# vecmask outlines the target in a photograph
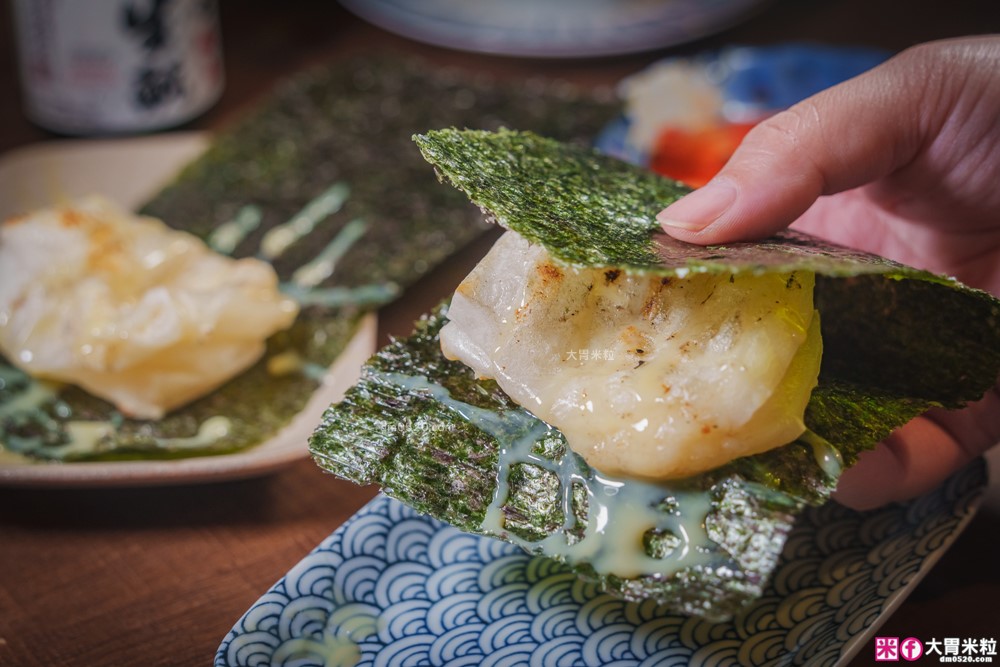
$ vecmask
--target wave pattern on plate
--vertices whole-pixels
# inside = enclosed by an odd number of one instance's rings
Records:
[[[403,665],[596,666],[835,665],[852,643],[865,635],[885,609],[913,582],[965,524],[985,483],[985,466],[978,461],[933,493],[907,504],[859,514],[833,503],[806,512],[790,535],[780,564],[765,595],[728,623],[718,624],[670,614],[652,602],[628,603],[603,594],[553,561],[526,555],[515,547],[492,539],[469,536],[380,495],[298,564],[244,615],[218,648],[216,667],[271,665],[336,667],[358,664],[366,667]]]

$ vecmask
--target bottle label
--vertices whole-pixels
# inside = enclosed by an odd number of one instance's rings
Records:
[[[31,120],[51,129],[72,134],[103,134],[136,132],[159,129],[183,123],[208,109],[221,95],[223,79],[217,8],[214,0],[13,0],[26,112]]]

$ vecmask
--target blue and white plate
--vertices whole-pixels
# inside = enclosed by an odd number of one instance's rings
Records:
[[[691,56],[676,56],[660,60],[621,81],[618,87],[623,106],[621,114],[604,128],[595,140],[596,147],[608,154],[641,166],[654,168],[663,130],[697,131],[729,125],[751,125],[802,100],[875,67],[893,55],[889,51],[867,47],[826,45],[799,41],[761,46],[732,46]],[[700,147],[708,151],[718,150],[709,145]]]
[[[908,503],[859,514],[834,503],[805,512],[790,535],[779,565],[764,596],[729,622],[716,624],[668,613],[653,603],[627,603],[605,595],[549,559],[529,556],[512,546],[496,540],[468,535],[383,496],[377,497],[314,550],[252,606],[220,644],[215,667],[275,665],[305,667],[436,665],[441,666],[580,666],[795,665],[828,666],[848,661],[944,552],[973,516],[986,484],[986,466],[979,460],[935,491]]]

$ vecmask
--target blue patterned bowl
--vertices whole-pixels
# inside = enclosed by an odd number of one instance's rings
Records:
[[[394,666],[596,666],[835,665],[845,661],[864,644],[888,613],[898,605],[971,519],[986,483],[986,466],[979,460],[935,491],[911,502],[860,514],[833,503],[805,512],[789,536],[779,565],[764,596],[726,624],[669,614],[653,603],[628,603],[603,594],[552,560],[529,556],[507,543],[463,533],[384,496],[377,497],[314,550],[250,608],[226,637],[216,654],[215,667],[278,665],[291,667]]]

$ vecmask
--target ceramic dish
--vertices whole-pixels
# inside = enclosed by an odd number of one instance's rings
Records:
[[[361,17],[383,28],[416,40],[463,50],[518,56],[553,57],[586,57],[637,52],[678,44],[701,37],[734,24],[764,2],[760,0],[577,0],[570,2],[564,0],[427,0],[417,3],[404,0],[342,0],[342,4]]]
[[[911,502],[862,513],[831,503],[805,512],[788,538],[780,563],[764,596],[729,622],[715,624],[665,613],[653,603],[626,603],[600,593],[552,560],[529,556],[504,542],[465,534],[383,496],[377,497],[293,568],[247,611],[219,646],[215,667],[263,665],[311,666],[384,665],[487,666],[540,665],[609,666],[807,665],[820,667],[844,664],[861,648],[952,543],[973,516],[986,483],[986,466],[979,460],[937,490]]]
[[[0,220],[23,211],[93,193],[104,193],[129,208],[137,207],[164,186],[181,167],[199,155],[208,145],[207,135],[200,133],[178,133],[138,139],[57,141],[20,149],[0,157]],[[268,473],[308,456],[306,440],[328,404],[339,399],[357,378],[361,364],[375,351],[377,327],[375,314],[365,317],[351,342],[328,371],[319,390],[311,398],[305,409],[273,437],[257,446],[231,454],[164,461],[137,461],[74,463],[37,463],[11,456],[0,461],[0,486],[90,486],[176,484],[244,478]]]
[[[702,185],[721,168],[743,137],[756,123],[808,97],[876,66],[892,55],[889,51],[859,46],[837,46],[803,43],[778,43],[766,46],[735,46],[689,56],[667,58],[654,63],[619,83],[618,90],[623,106],[620,116],[605,127],[595,140],[595,145],[604,152],[697,187]]]
[[[363,319],[354,337],[324,377],[322,386],[312,396],[306,406],[293,420],[267,441],[244,450],[229,454],[162,461],[77,462],[69,463],[40,463],[23,460],[0,461],[0,486],[36,486],[61,487],[159,485],[171,485],[240,479],[268,474],[308,456],[307,440],[328,405],[341,399],[345,391],[356,382],[361,366],[376,348],[377,323],[375,314],[370,314]]]
[[[178,170],[203,152],[208,146],[208,134],[195,132],[185,132],[130,139],[52,141],[17,149],[0,156],[0,219],[57,202],[94,193],[105,193],[127,208],[133,209],[149,199],[172,179]]]

